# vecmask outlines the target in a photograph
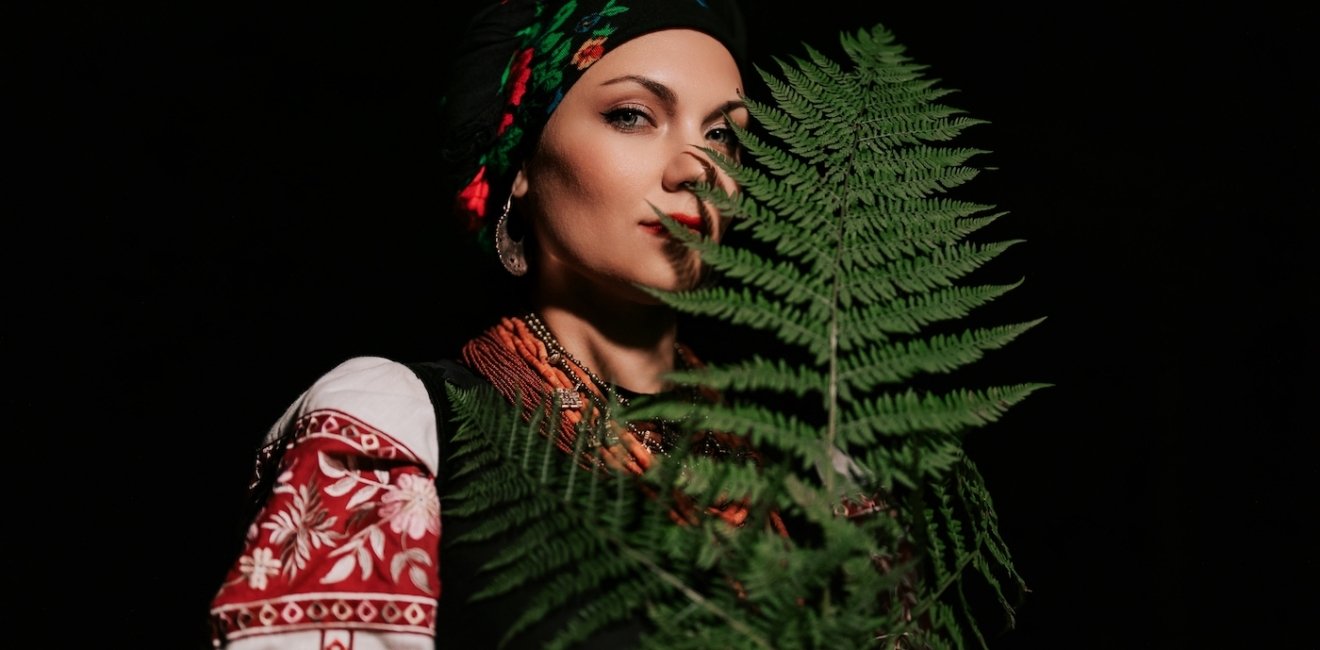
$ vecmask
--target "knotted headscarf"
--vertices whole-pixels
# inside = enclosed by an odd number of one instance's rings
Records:
[[[721,42],[744,70],[746,54],[744,26],[736,0],[492,0],[493,4],[477,13],[466,31],[451,70],[449,94],[445,95],[442,154],[450,176],[448,188],[458,187],[454,210],[465,231],[475,234],[480,245],[489,251],[493,223],[509,193],[513,177],[563,96],[591,65],[624,42],[647,33],[673,28],[686,28],[704,32]]]

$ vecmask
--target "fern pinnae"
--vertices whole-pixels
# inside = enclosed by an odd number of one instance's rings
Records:
[[[769,145],[754,131],[734,126],[742,150],[760,166],[794,186],[810,183],[810,179],[817,176],[814,167],[826,153],[823,148],[816,144],[813,134],[819,125],[805,122],[779,107],[761,102],[749,97],[743,100],[750,113],[757,115],[757,128],[771,137],[803,144],[781,148]],[[816,117],[810,118],[814,122]]]
[[[808,100],[825,119],[818,136],[838,135],[837,128],[855,122],[868,105],[867,92],[873,89],[860,82],[856,72],[847,72],[836,63],[822,56],[818,51],[808,47],[808,58],[792,57],[792,65],[779,61],[782,76],[800,94],[809,94]],[[846,140],[837,144],[846,146]],[[820,91],[828,87],[826,92]]]
[[[744,217],[744,210],[754,206],[790,207],[788,212],[777,210],[762,216],[780,221],[788,220],[810,223],[810,219],[825,219],[804,207],[834,202],[833,189],[821,185],[822,178],[815,168],[797,157],[776,149],[767,149],[761,154],[767,159],[759,169],[740,165],[723,157],[715,149],[701,148],[705,153],[737,183],[742,192],[730,195],[720,190],[697,193],[715,204],[722,210],[730,210],[739,217]],[[745,141],[739,140],[741,146],[750,156],[759,140],[749,132],[741,131],[748,134]],[[743,196],[750,196],[757,201],[747,201]]]
[[[765,169],[773,176],[783,178],[789,185],[798,186],[809,183],[809,179],[819,176],[814,168],[825,153],[820,147],[807,144],[794,147],[782,147],[769,145],[759,134],[764,133],[773,138],[792,138],[811,143],[813,130],[811,126],[802,123],[777,107],[761,103],[752,98],[745,98],[744,102],[750,112],[757,115],[757,130],[745,129],[735,126],[735,134],[739,139],[740,147],[747,158],[756,160],[759,168]]]
[[[737,402],[733,402],[704,414],[704,421],[711,429],[746,436],[756,445],[766,445],[770,448],[779,449],[803,459],[814,458],[818,448],[812,440],[818,440],[818,430],[809,423],[793,415],[771,411],[760,405]]]
[[[791,262],[775,261],[746,249],[737,249],[708,242],[695,242],[689,247],[702,253],[704,261],[708,263],[710,269],[757,285],[760,289],[778,296],[785,302],[792,304],[824,300],[825,296],[817,291],[806,276]]]
[[[934,516],[935,510],[921,503],[913,509],[917,516],[912,518],[919,538],[925,542],[926,547],[924,557],[932,578],[937,582],[943,582],[954,574],[956,558],[952,561],[948,556],[948,549],[944,541],[949,536],[941,533],[943,527]]]
[[[846,281],[850,292],[867,300],[882,301],[892,300],[903,294],[923,293],[936,288],[951,286],[956,282],[996,258],[1011,246],[1018,244],[1022,240],[1010,240],[983,244],[956,244],[937,249],[929,255],[898,259],[879,267],[866,269],[850,274]]]
[[[761,242],[773,245],[775,251],[791,259],[799,259],[803,267],[815,266],[820,259],[828,256],[828,252],[814,236],[813,221],[818,220],[818,205],[802,204],[802,219],[797,219],[797,215],[785,215],[779,214],[752,198],[740,195],[734,202],[736,218],[732,220],[731,228],[740,231],[750,230],[753,238]]]
[[[506,481],[517,476],[517,471],[504,465],[495,465],[486,470],[481,481],[474,481],[452,490],[446,495],[447,499],[446,513],[458,516],[465,516],[474,512],[475,504],[480,504],[484,507],[517,502],[535,492],[534,487]],[[496,479],[501,479],[497,484]]]
[[[969,428],[981,426],[997,420],[1008,408],[1046,384],[1020,384],[992,387],[980,390],[959,389],[943,393],[910,389],[898,393],[877,395],[869,399],[860,399],[853,402],[847,410],[847,423],[842,427],[848,434],[847,439],[854,444],[873,445],[882,437],[900,436],[920,431],[933,431],[945,433],[957,433]]]
[[[539,476],[539,483],[543,485],[547,483],[549,479],[550,465],[556,454],[561,453],[556,447],[556,435],[545,435],[543,438],[543,447],[541,461],[541,466]],[[557,394],[548,408],[550,413],[557,413],[559,410],[559,400]]]
[[[562,569],[574,567],[579,562],[590,561],[604,549],[599,536],[570,519],[544,518],[520,530],[520,534],[507,555],[502,554],[481,567],[481,571],[492,576],[487,586],[473,598],[498,595],[545,576],[560,573]]]
[[[1010,284],[991,284],[971,286],[951,286],[920,294],[899,297],[891,301],[880,302],[849,312],[849,318],[859,321],[849,326],[857,329],[898,334],[918,333],[926,326],[965,317],[975,309],[989,303],[1021,285],[1022,279]]]
[[[451,455],[451,461],[455,462],[456,467],[449,475],[450,481],[462,478],[487,467],[495,462],[500,458],[500,454],[493,450],[473,446],[464,448]]]
[[[794,395],[800,397],[811,392],[823,393],[826,380],[825,375],[810,367],[790,365],[782,359],[774,360],[754,356],[745,360],[716,367],[708,367],[698,370],[676,371],[666,376],[679,385],[703,385],[719,390],[734,390],[743,392],[765,390]]]
[[[477,524],[452,540],[456,543],[480,542],[492,539],[510,530],[516,529],[547,514],[553,506],[539,502],[529,502],[526,507],[512,508],[490,513]],[[446,507],[446,514],[456,514],[450,512]]]
[[[593,462],[585,457],[585,444],[588,437],[584,435],[575,436],[572,457],[577,464],[584,464],[589,466]],[[565,488],[563,500],[566,504],[573,500],[574,488],[580,474],[580,472],[570,472],[568,478]]]
[[[752,216],[746,207],[750,204],[756,204],[772,210],[757,215],[761,220],[789,221],[809,230],[825,226],[829,218],[820,211],[822,205],[831,205],[836,202],[835,191],[823,178],[817,187],[804,191],[786,180],[771,177],[754,170],[741,173],[744,179],[740,194],[749,198],[739,200],[736,204],[739,215]]]
[[[909,170],[903,173],[895,173],[877,166],[869,171],[870,178],[860,182],[859,189],[865,192],[866,198],[860,202],[867,205],[871,205],[885,198],[894,198],[910,200],[925,198],[963,184],[975,178],[979,170],[968,167],[941,167],[930,169]]]
[[[712,287],[675,295],[641,287],[671,306],[693,314],[716,317],[736,325],[743,325],[773,333],[785,342],[806,347],[814,351],[824,348],[826,332],[805,319],[801,310],[785,306],[759,293],[754,293],[748,290],[736,291],[721,287]]]
[[[946,374],[981,359],[986,351],[1001,348],[1044,320],[1038,319],[1022,323],[966,330],[957,335],[938,335],[886,345],[874,345],[864,337],[855,334],[856,352],[845,357],[842,375],[845,386],[863,393],[884,384],[899,383],[920,373],[931,374]]]
[[[523,447],[522,452],[519,456],[521,460],[521,470],[527,471],[531,463],[533,455],[532,449],[537,437],[530,434],[530,432],[523,436]]]
[[[685,461],[686,471],[686,478],[681,488],[683,492],[696,498],[698,503],[736,502],[746,500],[750,502],[758,501],[767,488],[765,479],[754,466],[724,461],[716,461],[709,458],[691,457]],[[722,530],[727,524],[719,519],[708,522]]]
[[[831,87],[849,87],[857,74],[857,70],[850,71],[815,47],[807,43],[802,43],[802,49],[804,56],[793,57],[794,63],[793,68],[807,71],[807,75],[819,85]],[[785,68],[780,60],[781,70]]]
[[[496,597],[514,591],[542,576],[558,574],[560,569],[591,559],[592,535],[570,525],[549,526],[550,522],[542,520],[529,527],[509,549],[507,553],[502,553],[479,569],[486,577],[483,587],[470,597],[474,602]],[[565,542],[589,543],[584,547],[566,548]]]
[[[933,171],[946,168],[957,168],[966,165],[973,157],[990,153],[985,149],[969,147],[934,147],[924,144],[895,150],[882,147],[872,152],[868,159],[869,164],[876,170],[898,175],[908,174],[918,170]],[[864,137],[858,141],[865,141]]]
[[[947,110],[928,110],[922,113],[889,115],[883,118],[875,118],[868,129],[869,135],[866,139],[858,142],[877,147],[897,147],[907,145],[919,145],[931,142],[943,142],[955,139],[967,128],[985,123],[986,121],[967,117],[946,116]]]
[[[973,218],[931,212],[923,214],[914,209],[907,215],[895,207],[881,203],[882,207],[873,212],[864,209],[849,225],[850,242],[845,249],[845,261],[850,268],[874,266],[891,261],[929,253],[958,242],[1002,216],[1005,212],[995,213]]]
[[[625,517],[625,506],[628,500],[628,488],[632,486],[627,486],[623,480],[615,479],[614,481],[616,489],[613,511],[614,515],[611,520],[613,524],[615,532],[623,530],[626,526]]]
[[[783,80],[773,76],[763,74],[762,79],[776,106],[795,121],[810,132],[814,132],[828,124],[821,110],[822,87],[813,83],[796,84],[785,76]],[[792,67],[782,59],[774,59],[775,63],[782,69]],[[813,146],[828,146],[828,143],[813,143]]]
[[[533,412],[531,422],[524,424],[521,418],[509,417],[507,427],[504,433],[507,441],[506,457],[514,458],[516,442],[524,439],[529,446],[531,442],[531,434],[520,436],[520,432],[538,430],[544,413],[542,409],[537,409]],[[520,389],[515,393],[514,404],[523,404],[523,396]],[[492,409],[491,412],[503,412],[505,409]],[[498,432],[500,429],[490,429]]]
[[[839,43],[845,55],[855,66],[858,71],[869,76],[873,76],[880,80],[891,82],[918,79],[930,68],[926,65],[917,63],[906,54],[907,48],[898,42],[894,33],[882,25],[875,25],[868,29],[864,29],[851,32],[844,32],[839,35]],[[825,58],[822,54],[817,58]]]
[[[909,131],[913,125],[923,124],[928,125],[965,115],[964,111],[955,107],[933,103],[934,99],[947,95],[950,91],[934,89],[924,83],[914,82],[900,85],[868,87],[868,97],[864,104],[864,110],[856,125],[857,140],[867,145],[866,149],[875,153],[887,151],[887,147],[873,146],[880,143],[894,143],[885,131],[900,133]],[[905,137],[902,142],[917,146],[922,145],[922,139]],[[949,154],[955,155],[959,147],[951,147]],[[865,88],[869,82],[861,81],[857,84]]]
[[[983,478],[972,459],[966,458],[958,467],[956,487],[958,493],[971,517],[979,538],[984,540],[984,547],[990,558],[995,561],[995,568],[1013,580],[1014,586],[1020,593],[1029,592],[1024,580],[1014,567],[1010,555],[1007,544],[999,532],[997,517]],[[1012,605],[1003,608],[1011,626],[1014,614]],[[1007,604],[1007,596],[996,585],[1001,604]]]

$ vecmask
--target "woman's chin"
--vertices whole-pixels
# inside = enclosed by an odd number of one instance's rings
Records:
[[[668,293],[673,293],[691,290],[700,285],[702,278],[701,268],[699,264],[693,264],[688,267],[667,269],[665,273],[658,273],[656,277],[650,278],[637,282],[635,285],[646,289]],[[644,293],[649,302],[656,303],[661,302],[651,294],[639,288],[639,293]]]

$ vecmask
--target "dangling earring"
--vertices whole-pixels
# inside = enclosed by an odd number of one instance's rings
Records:
[[[515,276],[523,276],[528,269],[524,251],[524,244],[522,240],[515,241],[509,236],[507,224],[512,202],[512,194],[511,192],[495,225],[495,239],[496,251],[501,263],[508,272]]]

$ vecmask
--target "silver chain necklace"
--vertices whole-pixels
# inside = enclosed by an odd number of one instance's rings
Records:
[[[564,361],[568,360],[581,369],[600,391],[606,392],[622,406],[628,406],[628,400],[617,392],[612,384],[606,382],[598,376],[586,365],[566,350],[534,311],[524,316],[524,320],[532,330],[539,340],[547,346],[548,354],[547,362],[560,368],[573,377],[577,384],[574,388],[582,388],[580,379]],[[587,391],[589,396],[594,396],[593,391]],[[604,405],[598,403],[597,406],[603,409]]]
[[[555,395],[561,410],[576,410],[582,408],[581,394],[585,393],[596,409],[608,420],[610,416],[610,403],[600,395],[606,392],[615,403],[627,407],[630,401],[612,384],[603,380],[586,365],[566,350],[536,313],[531,311],[522,318],[533,333],[547,348],[547,362],[559,368],[572,378],[575,386],[571,389],[555,388]],[[653,452],[667,454],[667,448],[673,447],[674,423],[664,420],[658,420],[660,439],[658,447],[645,443]],[[581,370],[596,385],[597,391],[587,390],[579,374],[569,366],[569,361]],[[713,451],[727,453],[727,449],[712,437],[706,437],[707,452]],[[641,441],[649,440],[633,422],[626,422],[624,426]],[[686,362],[676,342],[675,354],[686,368]],[[695,403],[695,394],[689,397],[689,401]]]

